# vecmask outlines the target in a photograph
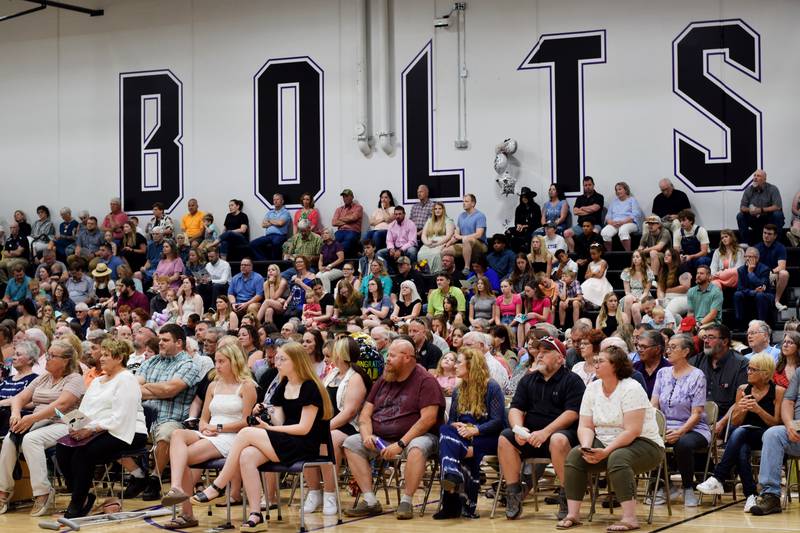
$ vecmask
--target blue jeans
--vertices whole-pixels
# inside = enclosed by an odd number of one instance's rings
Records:
[[[377,251],[386,247],[386,236],[388,232],[387,230],[368,230],[365,235],[365,240],[369,238],[374,244]]]
[[[282,256],[282,246],[288,237],[282,234],[276,234],[272,233],[258,238],[250,242],[250,247],[254,259],[259,261],[280,259]]]
[[[396,261],[390,257],[388,248],[384,248],[377,252],[377,256],[381,258],[386,263],[387,267],[391,273],[397,273],[397,268]],[[412,264],[416,263],[418,252],[417,247],[413,246],[403,252],[403,255],[409,258]]]
[[[779,234],[784,225],[785,219],[782,209],[758,216],[754,216],[748,213],[744,213],[740,211],[737,215],[737,222],[739,233],[739,242],[752,245],[761,242],[763,226],[769,223],[775,224],[779,230]]]
[[[784,461],[784,457],[786,453],[796,456],[800,456],[800,443],[790,442],[785,426],[773,426],[764,433],[759,476],[759,482],[762,487],[762,494],[771,494],[781,498],[781,469]]]
[[[728,480],[734,467],[736,467],[742,483],[744,495],[749,496],[757,493],[757,488],[753,476],[751,462],[752,451],[762,449],[762,437],[766,428],[752,427],[736,427],[730,435],[724,453],[720,461],[714,469],[713,476],[721,482]]]
[[[220,254],[224,256],[228,254],[230,247],[247,245],[248,241],[242,233],[231,231],[225,231],[219,236],[220,244],[219,248]]]
[[[360,237],[360,232],[349,230],[339,230],[335,232],[335,240],[343,245],[345,253],[345,257],[354,257],[355,253]]]

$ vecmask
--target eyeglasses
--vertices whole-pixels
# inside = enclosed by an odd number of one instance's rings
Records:
[[[720,337],[716,335],[708,334],[703,338],[706,340],[716,340],[720,339]]]
[[[592,346],[592,343],[588,341],[582,341],[577,345],[580,347],[587,347]]]
[[[764,372],[764,370],[750,366],[748,366],[747,371],[748,374],[753,373]]]
[[[635,346],[638,351],[642,351],[646,350],[655,346],[655,345],[644,344],[638,343],[640,344],[636,344]]]
[[[63,356],[58,355],[54,355],[49,353],[47,354],[46,355],[46,360],[50,360],[54,358],[58,358],[67,360],[72,358]]]

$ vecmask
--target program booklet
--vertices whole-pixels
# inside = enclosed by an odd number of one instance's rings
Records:
[[[77,409],[65,414],[57,409],[55,411],[57,416],[69,427],[70,431],[75,431],[85,428],[91,421],[91,419],[83,413]]]

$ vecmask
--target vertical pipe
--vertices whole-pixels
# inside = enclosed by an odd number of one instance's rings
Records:
[[[394,133],[391,129],[391,109],[390,60],[390,41],[389,0],[377,0],[376,16],[377,20],[376,25],[379,31],[378,73],[378,92],[381,98],[379,131],[377,133],[381,149],[387,154],[391,154],[394,150],[393,141]]]
[[[368,156],[372,151],[369,141],[369,82],[367,16],[367,0],[356,0],[356,22],[359,39],[358,40],[356,63],[356,86],[358,113],[355,129],[357,145],[363,155]]]

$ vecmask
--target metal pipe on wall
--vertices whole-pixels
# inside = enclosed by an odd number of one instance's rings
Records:
[[[378,69],[378,93],[380,97],[380,120],[379,129],[376,133],[380,147],[388,156],[394,152],[394,133],[391,127],[392,106],[391,95],[391,77],[390,72],[391,40],[389,13],[389,0],[376,0],[376,26],[379,31],[379,52],[377,56],[379,62]]]
[[[368,0],[356,0],[356,22],[359,35],[356,62],[356,86],[358,113],[357,122],[355,129],[357,146],[364,156],[369,156],[372,151],[369,134],[370,130],[370,93],[369,80],[370,76],[369,61],[369,51],[367,5]]]

